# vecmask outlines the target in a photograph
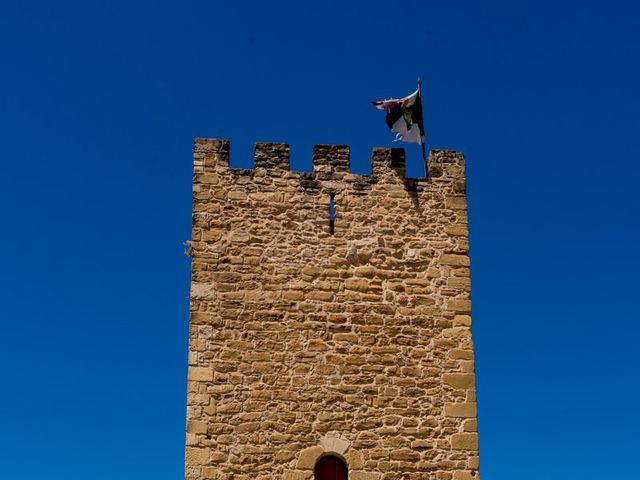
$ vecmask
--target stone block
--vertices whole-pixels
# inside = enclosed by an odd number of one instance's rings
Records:
[[[470,419],[465,421],[463,424],[463,430],[466,432],[477,432],[478,430],[478,423],[476,419],[474,418],[475,419]]]
[[[464,389],[473,388],[475,385],[475,378],[473,374],[467,373],[451,373],[447,374],[444,374],[442,378],[445,384],[449,385],[457,389]]]
[[[352,471],[349,475],[349,480],[382,480],[382,474],[373,472],[359,471]]]
[[[197,435],[193,433],[187,433],[186,436],[186,445],[189,446],[195,446],[199,444]]]
[[[466,255],[452,254],[443,254],[440,259],[440,264],[444,265],[457,266],[470,266],[469,257]]]
[[[313,300],[327,302],[332,301],[334,297],[334,293],[327,291],[319,291],[315,290],[317,291],[312,291],[307,294],[306,297],[309,300]]]
[[[210,449],[206,448],[187,447],[185,455],[186,463],[189,465],[206,465],[209,463],[210,453]]]
[[[220,478],[218,469],[215,467],[205,467],[203,468],[202,469],[202,473],[200,477],[198,477],[207,480],[219,480]]]
[[[325,453],[335,453],[343,457],[345,453],[349,448],[351,444],[348,440],[340,438],[329,437],[325,437],[320,440],[320,445],[324,450]]]
[[[390,453],[390,459],[393,460],[407,461],[414,462],[420,460],[420,454],[416,451],[409,449],[404,449],[392,450]]]
[[[447,225],[445,228],[445,232],[448,234],[455,236],[464,236],[468,235],[468,228],[466,224],[455,224],[451,225]]]
[[[213,381],[213,372],[214,374],[213,368],[209,367],[189,367],[188,372],[188,381],[206,381],[210,382]]]
[[[287,470],[284,474],[283,480],[310,480],[313,475],[313,471],[303,471],[295,470],[297,471]]]
[[[468,471],[457,471],[453,473],[453,480],[475,480],[472,475],[472,472]]]
[[[471,326],[472,322],[471,317],[468,315],[456,315],[453,322],[454,326]]]
[[[459,433],[451,435],[451,445],[452,449],[457,450],[469,450],[478,451],[478,438],[477,433]]]
[[[459,314],[464,314],[469,315],[471,311],[471,301],[467,299],[453,299],[448,302],[448,306],[449,310]]]
[[[236,200],[234,201],[243,200],[247,200],[247,196],[246,192],[242,191],[229,191],[226,197],[230,200]]]
[[[344,285],[346,289],[351,290],[366,292],[370,290],[369,285],[370,285],[369,281],[364,279],[358,278],[346,279]]]
[[[187,431],[188,433],[199,434],[206,434],[207,432],[207,422],[205,421],[190,420],[187,424]]]
[[[467,202],[465,196],[446,196],[445,203],[446,207],[455,210],[465,210],[467,207]]]
[[[333,335],[333,340],[337,342],[341,342],[358,343],[360,337],[356,334],[352,333],[337,333]]]
[[[445,405],[445,416],[451,417],[470,418],[476,417],[477,413],[476,403],[459,403],[455,404],[449,403]]]
[[[309,447],[301,451],[298,458],[296,465],[296,469],[304,469],[313,468],[319,457],[324,453],[324,449],[318,445],[317,446]]]
[[[473,360],[474,358],[474,354],[472,350],[453,349],[449,353],[449,358],[453,359],[466,360]]]
[[[424,450],[431,449],[433,448],[433,444],[431,441],[423,439],[418,439],[411,442],[411,448],[417,450]]]
[[[471,333],[468,327],[457,326],[457,327],[448,328],[443,330],[442,333],[444,337],[455,338],[469,338]]]
[[[348,466],[350,470],[360,470],[364,468],[364,458],[361,452],[357,450],[353,449],[349,449],[345,456]]]

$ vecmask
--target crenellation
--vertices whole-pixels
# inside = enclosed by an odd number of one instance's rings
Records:
[[[196,138],[194,144],[194,174],[214,172],[217,167],[229,167],[229,152],[230,142],[227,140],[203,138]]]
[[[387,181],[389,181],[388,175],[390,175],[392,180],[395,179],[401,183],[405,181],[405,149],[397,148],[390,149],[377,147],[373,149],[372,156],[372,173],[373,177]]]
[[[290,148],[288,144],[280,143],[272,143],[258,142],[255,144],[254,163],[254,168],[264,168],[270,173],[279,174],[290,170]]]
[[[467,211],[463,155],[452,151],[432,151],[429,157],[429,178],[406,179],[404,149],[373,149],[371,176],[350,173],[348,145],[318,145],[314,147],[312,172],[290,172],[288,144],[257,143],[253,169],[230,169],[228,140],[196,139],[194,153],[191,307],[187,396],[186,479],[312,479],[315,462],[324,455],[335,455],[347,462],[350,478],[386,480],[458,479],[478,480],[477,411],[471,317]],[[329,204],[334,197],[334,230],[330,229]]]
[[[343,145],[314,145],[312,158],[313,172],[317,179],[326,181],[331,180],[339,180],[343,179],[345,174],[349,173],[350,163],[350,150],[349,146]]]
[[[428,163],[429,177],[435,182],[446,182],[451,183],[450,192],[463,195],[466,191],[465,170],[465,162],[464,157],[461,153],[449,150],[432,150],[429,155]]]

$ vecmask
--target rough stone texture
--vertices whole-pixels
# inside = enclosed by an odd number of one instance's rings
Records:
[[[313,173],[290,172],[288,144],[256,143],[255,166],[252,170],[230,169],[228,141],[197,138],[194,157],[191,308],[190,327],[186,467],[186,479],[307,480],[313,478],[313,467],[320,456],[332,454],[344,459],[354,480],[478,479],[476,400],[471,330],[468,240],[463,155],[449,151],[431,151],[428,179],[404,179],[404,150],[373,149],[371,177],[349,173],[349,150],[347,146],[323,145],[313,148]],[[335,200],[334,234],[330,232],[329,199]]]

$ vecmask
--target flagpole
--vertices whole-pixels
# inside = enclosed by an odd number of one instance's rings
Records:
[[[421,146],[424,165],[425,173],[425,177],[428,177],[428,167],[425,147],[424,136],[421,136]],[[417,80],[418,86],[418,91],[421,104],[422,115],[423,129],[424,127],[424,112],[422,109],[422,104],[421,83],[420,78],[419,76]]]

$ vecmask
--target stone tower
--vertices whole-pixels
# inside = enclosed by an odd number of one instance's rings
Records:
[[[429,156],[429,179],[406,179],[403,149],[373,149],[371,177],[349,173],[349,147],[337,145],[315,145],[312,173],[290,172],[288,144],[258,143],[255,147],[255,164],[253,170],[229,168],[229,141],[210,139],[195,140],[193,195],[192,268],[186,451],[186,479],[291,480],[338,478],[346,471],[350,480],[478,480],[478,447],[473,345],[471,336],[469,263],[464,158],[459,152],[433,150]],[[336,469],[335,477],[321,472]]]

